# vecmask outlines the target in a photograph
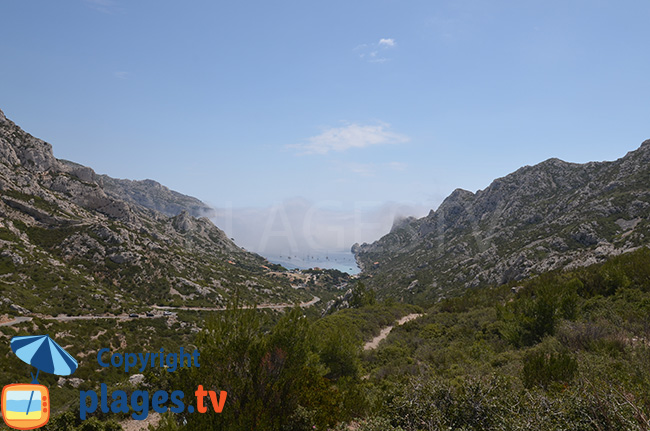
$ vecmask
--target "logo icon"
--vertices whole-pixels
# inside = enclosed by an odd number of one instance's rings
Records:
[[[72,374],[78,367],[77,361],[47,335],[37,336],[19,336],[11,338],[11,348],[19,359],[37,368],[37,376],[32,375],[32,384],[13,384],[7,385],[3,388],[1,401],[3,419],[8,427],[21,430],[28,430],[42,427],[49,421],[51,406],[48,388],[38,383],[38,375],[40,371],[63,376]]]
[[[34,384],[12,384],[4,387],[2,393],[2,414],[6,424],[12,428],[24,430],[32,429],[41,427],[47,423],[49,419],[49,391],[45,386]]]

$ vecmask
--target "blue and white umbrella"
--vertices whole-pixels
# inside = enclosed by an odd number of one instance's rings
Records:
[[[35,367],[40,371],[63,376],[72,374],[78,368],[78,362],[68,353],[47,335],[41,335],[37,336],[16,336],[11,339],[11,348],[16,355],[23,361]]]
[[[48,373],[64,376],[72,374],[78,368],[78,362],[68,353],[47,335],[40,335],[36,336],[17,336],[12,338],[10,344],[13,351],[21,360],[37,368],[37,374],[33,379],[32,383],[38,383],[38,374],[41,370]],[[27,409],[28,414],[32,399],[32,397],[30,398]]]

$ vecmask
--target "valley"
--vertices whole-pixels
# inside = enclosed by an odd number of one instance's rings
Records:
[[[289,269],[241,248],[207,217],[211,209],[200,200],[177,193],[154,181],[117,180],[70,161],[55,159],[50,144],[28,134],[0,113],[0,334],[1,380],[25,381],[26,368],[11,352],[8,341],[15,335],[49,333],[80,362],[73,377],[42,376],[42,380],[56,395],[49,430],[99,430],[138,429],[129,413],[93,413],[85,421],[79,418],[79,391],[97,390],[99,383],[131,395],[147,389],[193,393],[199,385],[229,393],[221,414],[163,413],[146,423],[156,430],[221,429],[408,431],[455,429],[533,429],[647,429],[650,425],[649,329],[650,325],[650,140],[616,161],[572,164],[553,159],[517,170],[475,193],[457,189],[426,217],[398,219],[390,232],[373,243],[356,244],[351,248],[362,271],[355,275],[332,268]],[[98,351],[175,351],[182,347],[199,350],[205,366],[168,372],[163,369],[130,374],[111,368],[97,369]]]

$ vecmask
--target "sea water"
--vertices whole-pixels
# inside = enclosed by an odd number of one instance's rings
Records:
[[[313,268],[330,269],[334,269],[351,274],[358,274],[360,270],[351,252],[319,252],[299,254],[291,254],[271,256],[265,256],[270,262],[281,265],[288,269],[308,269]]]

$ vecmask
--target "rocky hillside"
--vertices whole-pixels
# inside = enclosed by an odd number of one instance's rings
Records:
[[[214,209],[196,198],[178,193],[151,179],[141,180],[118,179],[105,175],[97,175],[92,169],[70,161],[59,159],[58,161],[66,171],[75,171],[80,176],[84,176],[86,181],[97,183],[107,195],[116,199],[139,205],[162,213],[171,217],[178,215],[183,211],[187,211],[192,217],[209,217],[215,214]]]
[[[434,300],[480,284],[499,284],[555,269],[588,265],[650,243],[650,139],[640,148],[613,162],[568,163],[558,159],[551,159],[534,166],[526,166],[507,176],[496,180],[488,187],[475,193],[458,189],[443,201],[439,208],[420,219],[407,219],[395,224],[391,232],[372,244],[354,245],[352,249],[370,285],[385,293],[408,301]]]
[[[110,196],[130,202],[155,210],[172,217],[177,215],[186,210],[192,217],[210,217],[216,214],[214,209],[195,198],[173,191],[153,180],[148,179],[139,181],[124,179],[115,179],[106,175],[102,175],[97,178],[98,182]]]
[[[236,291],[250,300],[278,302],[298,299],[287,282],[273,276],[265,269],[266,259],[242,250],[208,219],[192,217],[210,209],[198,200],[172,191],[153,181],[116,180],[96,173],[91,168],[54,158],[51,145],[26,133],[12,122],[0,110],[0,313],[18,314],[27,312],[58,313],[90,313],[131,310],[154,304],[177,304],[212,305],[221,304]]]

